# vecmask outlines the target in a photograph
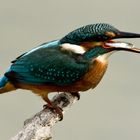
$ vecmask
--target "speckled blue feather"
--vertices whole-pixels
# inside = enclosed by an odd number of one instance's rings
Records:
[[[96,24],[92,24],[81,27],[71,32],[64,37],[60,40],[63,44],[64,43],[68,42],[74,44],[79,44],[83,42],[97,41],[101,41],[110,39],[110,37],[106,35],[106,32],[112,32],[117,33],[118,31],[119,30],[114,27],[108,24],[104,23],[98,23]]]
[[[81,78],[88,70],[89,66],[89,62],[86,59],[79,55],[73,53],[63,52],[61,51],[59,46],[60,46],[59,41],[55,41],[53,42],[47,43],[40,46],[26,53],[20,57],[19,57],[15,60],[11,66],[9,71],[5,74],[12,82],[18,82],[22,83],[39,85],[48,84],[58,85],[61,86],[68,85],[75,82]]]

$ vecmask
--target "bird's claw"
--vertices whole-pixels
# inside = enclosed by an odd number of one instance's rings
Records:
[[[80,96],[79,92],[71,92],[72,95],[77,97],[78,100],[80,100]]]

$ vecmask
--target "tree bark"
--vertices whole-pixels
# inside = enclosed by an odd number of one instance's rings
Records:
[[[58,114],[54,112],[55,111],[49,108],[47,108],[37,113],[32,117],[28,119],[24,122],[24,126],[23,126],[22,130],[21,130],[13,137],[9,140],[48,140],[52,139],[52,136],[51,129],[59,120],[60,119]],[[56,105],[63,109],[63,116],[65,112],[65,111],[71,107],[77,100],[77,97],[72,95],[73,94],[67,93],[60,93],[62,94],[58,94],[53,97],[52,102]]]

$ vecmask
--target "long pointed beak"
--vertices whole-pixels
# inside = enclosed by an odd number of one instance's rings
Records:
[[[140,49],[139,48],[135,48],[133,44],[125,42],[119,42],[112,40],[114,41],[107,42],[106,41],[105,46],[107,46],[111,49],[110,50],[114,51],[112,50],[117,50],[117,51],[121,50],[133,52],[138,53],[140,53]],[[119,31],[113,39],[124,38],[140,38],[140,34],[127,32]]]
[[[140,38],[140,34],[127,32],[119,31],[114,38],[117,38],[115,39],[120,38]]]

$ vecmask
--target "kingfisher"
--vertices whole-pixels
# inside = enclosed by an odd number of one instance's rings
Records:
[[[130,43],[118,41],[114,39],[123,38],[140,38],[140,34],[121,31],[111,25],[104,23],[99,23],[95,24],[92,24],[81,27],[69,33],[65,36],[60,39],[44,43],[33,49],[29,51],[24,53],[11,62],[11,65],[8,69],[0,79],[0,94],[12,91],[18,89],[22,89],[29,90],[38,95],[47,103],[47,106],[54,109],[62,120],[63,116],[62,111],[58,106],[54,105],[48,97],[48,94],[54,92],[68,92],[78,97],[79,99],[79,92],[83,92],[96,87],[101,80],[103,76],[106,71],[108,64],[108,60],[109,56],[115,52],[120,51],[127,51],[136,53],[140,53],[140,49],[134,47],[134,45]]]

